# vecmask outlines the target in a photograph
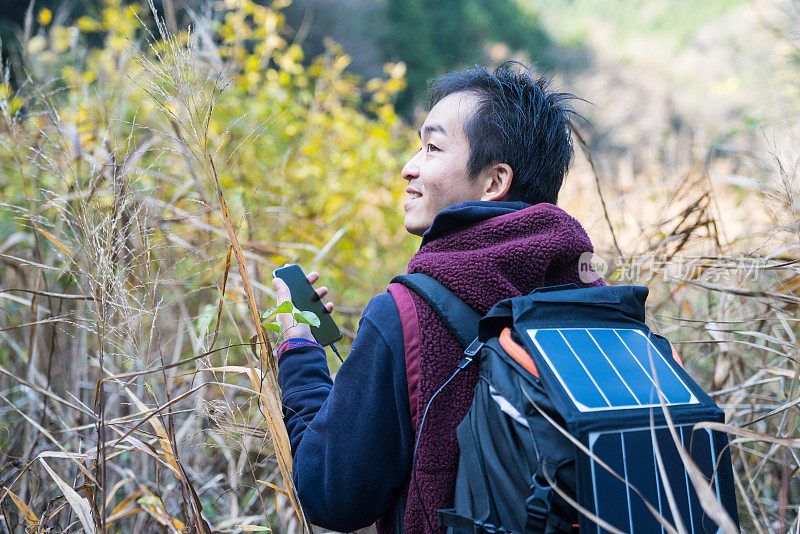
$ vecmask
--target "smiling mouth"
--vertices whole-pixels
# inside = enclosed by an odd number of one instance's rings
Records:
[[[420,193],[412,192],[408,192],[407,195],[409,200],[411,200],[419,198],[422,196]]]

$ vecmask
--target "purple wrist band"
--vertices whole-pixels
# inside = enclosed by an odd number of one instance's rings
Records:
[[[282,354],[288,350],[301,347],[310,346],[314,346],[322,348],[318,343],[302,338],[293,338],[284,341],[279,347],[277,353],[277,357],[279,361],[282,355]]]

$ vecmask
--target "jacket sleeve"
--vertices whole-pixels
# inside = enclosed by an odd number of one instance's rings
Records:
[[[413,457],[413,432],[410,415],[401,324],[397,308],[390,294],[384,293],[373,298],[363,313],[352,349],[333,382],[329,375],[324,349],[315,343],[295,343],[280,354],[278,379],[283,395],[283,412],[293,454],[293,478],[303,508],[311,523],[322,527],[345,532],[368,526],[393,507],[408,478]]]

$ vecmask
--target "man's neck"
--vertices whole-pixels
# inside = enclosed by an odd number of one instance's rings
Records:
[[[438,237],[466,225],[477,223],[490,218],[514,212],[530,207],[532,205],[519,201],[469,201],[452,205],[439,212],[434,219],[430,227],[422,236],[421,246]]]

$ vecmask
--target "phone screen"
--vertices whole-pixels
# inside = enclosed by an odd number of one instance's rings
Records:
[[[275,270],[273,275],[283,280],[290,289],[293,306],[302,311],[309,311],[315,313],[321,322],[319,327],[310,326],[312,334],[319,345],[325,346],[342,339],[342,334],[321,301],[317,296],[313,287],[308,281],[305,274],[298,265],[290,265]]]

